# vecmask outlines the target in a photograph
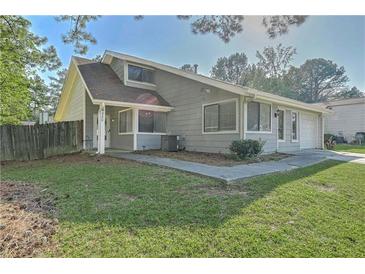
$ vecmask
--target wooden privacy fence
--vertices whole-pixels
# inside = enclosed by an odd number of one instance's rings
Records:
[[[12,160],[24,160],[43,159],[55,155],[59,155],[77,152],[82,150],[83,134],[83,128],[82,121],[72,121],[68,122],[64,122],[30,126],[16,125],[4,125],[0,126],[0,136],[1,150],[0,159],[1,161]]]

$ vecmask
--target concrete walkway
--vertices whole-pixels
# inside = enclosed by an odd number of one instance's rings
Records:
[[[222,166],[214,166],[192,162],[179,160],[175,159],[144,155],[117,151],[107,151],[107,154],[114,157],[132,160],[176,169],[217,179],[227,182],[231,182],[237,180],[270,173],[287,171],[298,168],[312,165],[328,159],[353,162],[363,164],[365,164],[365,155],[361,154],[314,150],[297,152],[292,156],[279,161],[273,161],[249,164],[238,165],[230,167]]]

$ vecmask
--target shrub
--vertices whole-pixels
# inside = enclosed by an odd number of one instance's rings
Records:
[[[324,141],[325,143],[328,142],[329,139],[332,138],[332,140],[335,140],[336,136],[332,134],[324,134]]]
[[[243,140],[237,140],[232,142],[229,148],[230,151],[240,159],[244,159],[248,157],[255,157],[262,153],[265,142],[260,140],[255,140],[249,139],[245,140],[241,139]]]

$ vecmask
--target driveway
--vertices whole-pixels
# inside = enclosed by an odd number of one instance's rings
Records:
[[[353,162],[365,164],[365,155],[349,153],[343,153],[328,151],[313,150],[303,151],[296,153],[292,156],[279,161],[273,161],[249,164],[237,165],[229,167],[221,166],[212,166],[210,165],[167,158],[116,151],[110,151],[106,152],[109,156],[120,158],[172,168],[192,173],[209,177],[227,182],[230,182],[255,176],[263,175],[278,172],[282,172],[292,170],[298,168],[312,165],[328,159]]]

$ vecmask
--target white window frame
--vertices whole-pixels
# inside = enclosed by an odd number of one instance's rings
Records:
[[[125,62],[124,71],[124,84],[129,86],[136,87],[144,87],[149,88],[154,90],[156,88],[156,84],[147,82],[138,81],[129,79],[129,65],[146,69],[154,72],[154,74],[156,70],[152,68],[137,64],[128,62]]]
[[[279,116],[278,114],[277,121],[277,141],[280,142],[286,142],[286,137],[285,139],[286,131],[286,109],[281,107],[278,107],[278,110],[283,111],[283,139],[279,139],[279,130],[278,132],[279,126]]]
[[[239,109],[238,111],[239,103],[239,98],[232,98],[234,99],[229,99],[202,104],[202,133],[203,135],[216,134],[234,134],[239,133]],[[212,132],[205,132],[204,129],[205,112],[204,111],[205,107],[208,106],[222,103],[226,103],[228,102],[235,102],[236,104],[236,109],[235,107],[236,113],[236,121],[235,130],[218,131]]]
[[[134,116],[133,118],[134,113],[132,108],[127,108],[129,109],[123,109],[125,110],[118,111],[118,120],[117,118],[118,124],[118,135],[130,135],[134,134],[133,125],[133,120]],[[120,114],[121,112],[125,112],[127,111],[132,111],[132,131],[128,132],[120,132]]]
[[[293,109],[291,112],[291,142],[295,143],[299,142],[299,111],[295,111]],[[297,118],[297,122],[296,133],[297,139],[293,139],[292,132],[293,134],[292,118],[292,114],[295,113],[296,113]]]
[[[137,134],[146,135],[165,135],[168,133],[166,132],[140,132],[139,129],[139,111],[148,111],[155,112],[159,112],[161,111],[156,111],[144,109],[138,109],[137,111],[138,117],[137,115],[138,122],[138,126],[136,132],[137,130]],[[164,111],[163,113],[165,113]],[[166,126],[167,128],[167,125]]]
[[[271,112],[270,115],[270,131],[253,131],[247,130],[246,133],[255,134],[272,134],[273,122],[273,107],[271,102],[269,102],[261,100],[251,100],[246,102],[246,108],[244,117],[245,127],[246,128],[247,128],[248,114],[248,103],[250,102],[261,103],[270,105]]]

